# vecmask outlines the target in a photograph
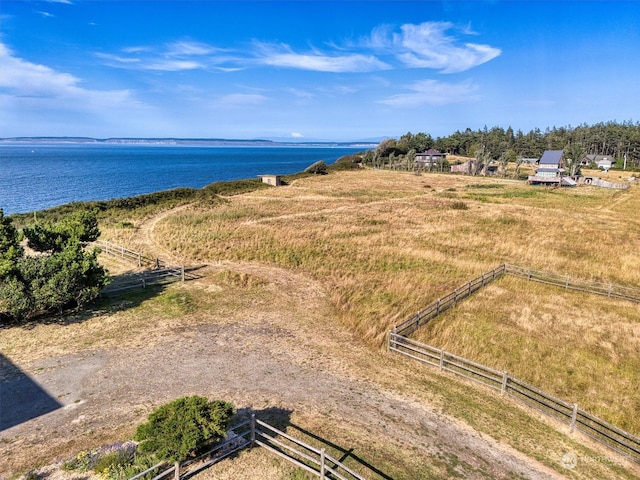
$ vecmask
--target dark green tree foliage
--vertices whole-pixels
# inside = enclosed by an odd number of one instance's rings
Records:
[[[430,147],[449,154],[473,157],[479,145],[484,147],[486,152],[491,152],[490,159],[498,161],[505,152],[512,150],[519,157],[539,158],[546,149],[560,150],[569,144],[579,143],[583,146],[585,154],[608,155],[616,158],[616,167],[621,168],[626,163],[627,168],[640,168],[640,123],[622,122],[604,122],[589,126],[585,124],[577,127],[568,126],[547,128],[544,132],[537,128],[525,133],[520,130],[515,132],[510,125],[506,130],[500,127],[496,127],[473,130],[468,128],[463,131],[457,131],[447,137],[437,138],[434,142],[429,134],[421,133],[413,134],[409,132],[398,139],[384,139],[375,149],[373,162],[365,157],[365,163],[371,164],[375,167],[383,167],[387,158],[392,152],[396,155],[405,155],[413,148],[419,153]]]
[[[183,397],[161,406],[150,414],[146,423],[138,425],[134,439],[140,442],[139,447],[142,452],[155,454],[159,460],[178,461],[194,455],[204,447],[217,442],[225,437],[234,408],[231,404],[223,401],[209,401],[206,397],[196,396]]]
[[[99,233],[95,212],[77,212],[55,224],[39,224],[23,230],[29,246],[41,254],[29,256],[20,248],[16,249],[16,235],[10,223],[3,220],[0,230],[0,254],[2,273],[0,273],[0,312],[14,321],[21,321],[43,313],[54,311],[61,313],[65,308],[74,307],[79,309],[99,296],[100,291],[106,284],[108,279],[105,269],[97,262],[97,250],[86,251],[86,243],[98,239]]]
[[[28,241],[28,246],[38,252],[44,252],[54,253],[61,252],[71,240],[85,244],[85,243],[97,240],[100,234],[97,219],[96,213],[92,211],[81,210],[73,213],[69,216],[56,223],[51,223],[37,224],[32,227],[28,227],[24,229],[24,234]]]
[[[14,272],[16,261],[23,256],[23,249],[20,245],[21,236],[19,231],[13,225],[10,217],[5,217],[2,209],[0,209],[0,283],[5,276]]]

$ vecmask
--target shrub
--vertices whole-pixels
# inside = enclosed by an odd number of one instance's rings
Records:
[[[183,397],[161,406],[150,414],[146,423],[139,425],[136,431],[135,439],[140,442],[139,447],[140,451],[155,454],[159,459],[171,461],[179,461],[194,455],[205,446],[216,442],[225,437],[230,419],[234,412],[233,405],[223,401],[215,401],[209,402],[207,398],[199,396]]]
[[[466,210],[469,208],[468,205],[463,202],[459,202],[453,202],[450,206],[450,208],[457,210]]]
[[[304,171],[305,173],[320,174],[326,174],[327,172],[327,166],[325,162],[323,161],[318,161],[307,167]]]

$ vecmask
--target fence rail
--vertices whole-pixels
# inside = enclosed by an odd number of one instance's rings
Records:
[[[611,284],[587,281],[507,264],[503,264],[473,280],[434,302],[424,309],[395,326],[388,336],[388,350],[477,382],[511,397],[549,416],[569,425],[570,432],[577,430],[635,462],[640,463],[640,438],[621,429],[578,408],[578,404],[566,402],[504,372],[488,367],[429,345],[407,338],[417,329],[455,304],[504,274],[508,274],[534,281],[560,286],[569,289],[640,302],[640,290]]]
[[[139,267],[146,265],[153,267],[142,272],[112,277],[112,282],[103,289],[101,293],[107,295],[115,296],[125,294],[133,290],[144,289],[152,285],[163,284],[179,280],[184,282],[185,278],[185,271],[184,266],[169,266],[159,259],[152,259],[132,250],[104,241],[99,240],[95,242],[105,254],[117,257],[125,261],[136,264]]]
[[[506,273],[506,265],[502,264],[489,272],[485,273],[461,286],[443,297],[440,298],[428,306],[394,327],[394,332],[404,335],[409,335],[426,323],[461,301]]]
[[[547,272],[540,271],[521,267],[514,265],[504,264],[505,273],[529,280],[553,285],[565,288],[565,289],[581,291],[599,295],[627,300],[640,303],[640,289],[622,286],[611,283],[607,283],[584,280]]]
[[[317,449],[295,438],[256,418],[255,413],[252,413],[250,419],[235,425],[230,429],[227,439],[195,458],[182,462],[177,462],[170,466],[165,462],[161,462],[129,479],[138,480],[164,467],[166,468],[151,479],[158,480],[171,477],[175,480],[187,479],[204,469],[241,450],[255,446],[260,446],[314,475],[322,479],[343,480],[366,480],[366,478],[357,473],[342,463],[326,453],[325,449]]]

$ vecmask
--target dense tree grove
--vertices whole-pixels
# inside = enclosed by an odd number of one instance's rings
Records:
[[[86,244],[97,239],[100,233],[95,212],[79,211],[56,223],[36,223],[32,228],[26,228],[21,232],[14,228],[11,217],[5,217],[0,208],[0,314],[12,321],[20,321],[31,318],[37,315],[54,311],[61,313],[65,308],[74,307],[79,308],[97,298],[108,277],[103,267],[97,263],[97,250],[87,251]],[[24,237],[27,241],[27,246],[35,253],[27,255],[21,242]]]
[[[375,166],[392,163],[388,159],[409,155],[412,150],[419,153],[432,147],[447,154],[473,157],[478,151],[487,159],[498,162],[512,161],[516,158],[539,158],[544,150],[550,149],[557,150],[572,148],[572,152],[582,152],[586,155],[591,154],[613,156],[616,160],[616,167],[621,168],[626,160],[626,168],[640,168],[640,123],[629,122],[620,123],[614,122],[599,123],[591,126],[587,125],[546,128],[544,132],[537,128],[527,133],[509,128],[496,127],[479,129],[475,131],[468,128],[463,131],[457,131],[447,137],[433,139],[429,134],[421,133],[413,134],[409,132],[398,139],[387,139],[381,142],[367,161]]]

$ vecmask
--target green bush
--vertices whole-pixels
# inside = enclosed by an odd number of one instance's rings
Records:
[[[225,437],[230,418],[234,413],[234,407],[229,403],[222,401],[214,401],[210,402],[207,398],[199,396],[183,397],[161,406],[150,414],[146,423],[139,425],[136,431],[135,439],[140,442],[139,447],[140,452],[152,453],[156,455],[158,459],[172,461],[179,461],[194,455],[204,447],[220,440]]]

